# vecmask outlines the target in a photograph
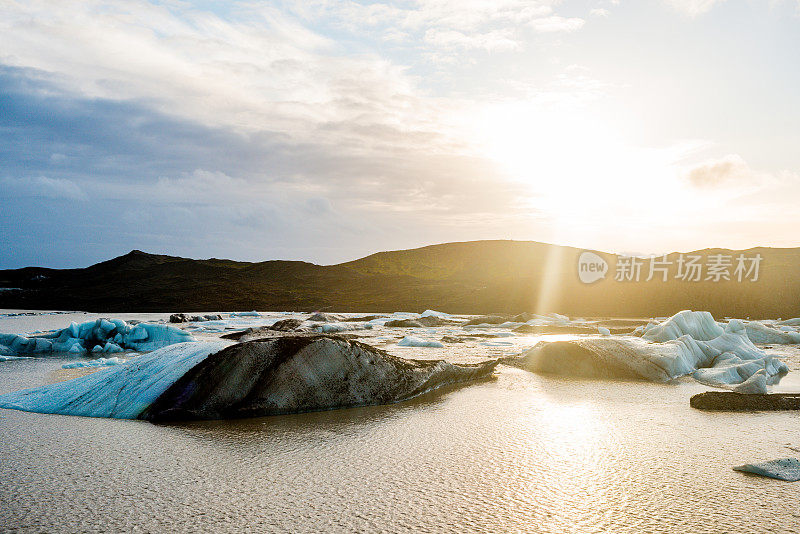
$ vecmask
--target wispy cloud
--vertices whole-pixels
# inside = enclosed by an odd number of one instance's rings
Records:
[[[584,26],[585,22],[583,19],[574,17],[570,18],[567,18],[556,15],[546,17],[533,19],[528,24],[538,32],[546,32],[550,33],[555,32],[570,32],[578,30]]]
[[[17,198],[22,198],[29,197],[62,200],[73,200],[84,201],[88,200],[87,194],[74,182],[68,179],[60,178],[51,178],[44,176],[36,176],[34,177],[25,177],[17,178],[7,177],[0,179],[5,194]]]
[[[747,184],[758,180],[758,176],[747,164],[742,157],[736,154],[731,154],[718,159],[707,161],[689,170],[686,174],[686,179],[695,187],[712,188],[723,186]]]
[[[726,1],[727,0],[666,0],[670,5],[677,10],[691,17],[695,17],[709,12],[713,7]]]

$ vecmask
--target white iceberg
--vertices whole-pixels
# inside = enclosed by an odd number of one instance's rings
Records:
[[[443,319],[451,319],[453,315],[433,310],[427,309],[418,317],[427,317],[431,316]]]
[[[509,363],[537,372],[573,376],[604,378],[630,378],[664,382],[690,374],[695,380],[712,386],[752,393],[766,393],[767,385],[776,383],[790,371],[784,363],[758,349],[747,336],[745,327],[739,320],[731,320],[718,336],[711,339],[698,339],[687,333],[682,333],[683,329],[690,330],[701,337],[707,337],[716,324],[710,315],[703,312],[680,312],[680,318],[672,317],[660,325],[655,334],[660,339],[680,334],[676,339],[657,342],[631,336],[611,337],[589,337],[563,341],[541,342],[519,358],[510,359]]]
[[[0,395],[0,408],[14,409],[26,411],[72,415],[131,419],[135,418],[182,375],[203,359],[231,344],[227,342],[188,342],[166,347],[130,360],[122,364],[102,369],[89,375],[62,382],[31,389]]]
[[[255,311],[247,311],[243,312],[232,312],[228,315],[231,317],[262,317],[262,316],[259,312]]]
[[[443,348],[444,346],[441,342],[435,341],[430,341],[419,338],[412,336],[406,336],[398,342],[397,345],[403,347],[420,347],[439,348]]]
[[[714,319],[710,312],[684,310],[658,324],[646,325],[642,338],[656,342],[664,342],[677,339],[682,336],[687,334],[696,340],[701,340],[705,341],[713,339],[723,334],[724,330]]]
[[[762,344],[800,344],[800,332],[773,328],[757,321],[750,321],[745,324],[748,336],[753,343]]]
[[[85,368],[102,367],[118,365],[125,363],[127,360],[118,357],[104,358],[101,357],[94,360],[86,360],[73,362],[61,365],[63,369]]]

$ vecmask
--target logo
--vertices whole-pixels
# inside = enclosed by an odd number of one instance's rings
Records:
[[[584,251],[580,256],[578,262],[578,273],[580,281],[586,284],[590,284],[604,278],[609,268],[608,263],[600,256],[592,252]]]

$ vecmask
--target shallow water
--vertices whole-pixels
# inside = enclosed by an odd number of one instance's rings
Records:
[[[633,382],[589,381],[538,376],[522,370],[501,366],[495,379],[460,388],[451,388],[395,405],[236,421],[157,426],[145,422],[84,418],[0,410],[0,526],[7,531],[162,530],[319,532],[344,530],[450,532],[481,531],[548,532],[796,532],[800,526],[800,485],[733,472],[731,466],[799,454],[788,447],[800,447],[800,420],[795,412],[751,414],[706,413],[689,408],[688,397],[707,388],[689,381],[668,385]],[[44,358],[0,363],[0,392],[51,382],[65,360]],[[463,362],[518,349],[481,346],[478,341],[435,349],[386,348],[405,357],[442,357]],[[402,337],[402,331],[369,333],[374,337]],[[530,338],[513,342],[522,345],[536,341]],[[790,366],[797,372],[796,358],[789,358]]]

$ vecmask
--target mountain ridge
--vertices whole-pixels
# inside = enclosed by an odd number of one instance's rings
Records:
[[[530,241],[487,240],[436,244],[412,249],[379,252],[341,264],[323,265],[294,260],[238,261],[218,258],[196,259],[134,251],[84,268],[60,269],[37,267],[0,270],[0,287],[21,289],[0,291],[0,307],[20,309],[78,309],[101,312],[125,311],[186,312],[247,309],[272,310],[318,310],[386,312],[431,308],[453,313],[486,313],[557,312],[569,315],[636,316],[668,315],[685,308],[705,309],[719,316],[800,316],[800,248],[753,247],[745,250],[714,248],[667,255],[674,263],[680,254],[700,256],[705,260],[714,255],[763,255],[759,281],[684,282],[680,280],[627,282],[615,282],[613,268],[619,256],[599,251]],[[607,278],[593,284],[582,284],[577,277],[577,259],[585,249],[594,252],[609,264]]]

